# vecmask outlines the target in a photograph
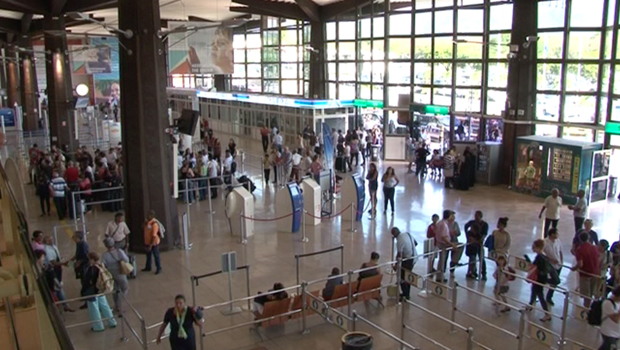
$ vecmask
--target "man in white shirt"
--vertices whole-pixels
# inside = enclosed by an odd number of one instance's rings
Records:
[[[410,299],[410,291],[411,285],[406,281],[405,274],[405,270],[412,271],[417,259],[416,258],[417,254],[415,246],[415,242],[411,235],[407,232],[401,232],[398,227],[394,227],[390,230],[392,235],[397,241],[396,243],[397,253],[396,259],[403,258],[401,272],[401,298]]]
[[[218,192],[217,193],[218,179],[219,168],[217,162],[212,155],[209,155],[209,160],[207,164],[208,174],[210,186],[209,190],[211,195],[210,198],[213,199],[217,198]]]
[[[202,163],[206,165],[208,163],[209,159],[207,151],[200,151],[199,153],[200,157],[201,155]]]
[[[109,222],[106,227],[105,236],[114,239],[114,248],[119,249],[126,250],[127,244],[127,235],[131,234],[128,227],[124,221],[124,214],[119,212],[115,214],[114,220]]]
[[[575,232],[579,232],[583,227],[584,222],[587,216],[587,210],[588,208],[587,203],[584,197],[585,195],[585,191],[580,189],[577,193],[577,201],[575,205],[569,205],[568,208],[573,211],[574,220]]]
[[[539,214],[539,219],[542,218],[542,214],[546,211],[545,215],[544,232],[544,238],[547,238],[549,227],[557,228],[560,217],[560,211],[562,204],[562,199],[559,195],[559,190],[556,188],[554,188],[551,195],[546,198]]]
[[[301,181],[302,163],[303,156],[300,154],[295,150],[294,149],[292,156],[292,172],[291,174],[292,180],[297,182]]]
[[[610,299],[603,300],[602,306],[602,310],[600,331],[603,342],[599,349],[600,350],[616,350],[618,341],[620,337],[620,286],[613,289]]]
[[[548,236],[545,240],[545,245],[543,251],[544,255],[548,258],[550,263],[557,272],[559,277],[562,268],[563,262],[563,256],[562,245],[558,238],[559,234],[557,228],[551,228],[548,232]],[[554,288],[549,288],[546,298],[547,303],[553,306],[554,304],[553,300]],[[557,287],[554,284],[553,287]]]
[[[233,157],[231,155],[229,150],[226,150],[225,154],[224,165],[223,163],[224,170],[225,172],[230,174],[232,170]]]
[[[278,151],[282,152],[283,139],[282,136],[279,131],[277,131],[275,136],[274,137],[274,142],[273,142]]]
[[[347,168],[348,167],[350,171],[354,171],[352,169],[351,149],[351,147],[349,143],[346,143],[344,149],[344,165],[343,167],[346,173],[348,171]]]
[[[458,242],[453,242],[452,235],[451,233],[455,219],[455,213],[450,210],[444,210],[443,215],[443,219],[437,223],[435,230],[435,238],[438,250],[440,250],[439,261],[437,267],[437,275],[436,280],[441,283],[447,282],[444,275],[446,269],[448,253],[447,249],[450,248],[455,249]]]
[[[114,148],[110,148],[108,153],[106,157],[107,159],[107,164],[114,164],[117,158],[117,156],[116,152]]]

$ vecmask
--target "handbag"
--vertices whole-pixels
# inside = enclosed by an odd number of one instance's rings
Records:
[[[528,283],[537,282],[538,280],[538,269],[536,265],[532,264],[529,270],[527,275],[526,280]]]
[[[389,298],[398,298],[400,295],[399,286],[395,284],[393,284],[394,275],[391,275],[390,279],[390,283],[387,287],[387,294]]]
[[[494,250],[494,236],[495,235],[491,234],[486,239],[484,243],[484,247],[488,248],[490,250]]]
[[[120,267],[120,271],[122,275],[126,275],[127,276],[131,274],[134,270],[134,269],[133,265],[129,263],[124,261],[125,260],[116,259],[116,257],[110,253],[114,259],[118,262],[119,262]]]

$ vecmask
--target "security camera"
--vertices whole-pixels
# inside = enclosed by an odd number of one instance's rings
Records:
[[[526,38],[526,42],[530,43],[538,41],[539,37],[535,36],[527,36]]]

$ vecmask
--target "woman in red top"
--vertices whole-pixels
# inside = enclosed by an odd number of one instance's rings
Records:
[[[432,217],[432,221],[430,225],[428,226],[427,231],[427,237],[428,239],[433,238],[434,244],[434,246],[437,246],[437,242],[435,236],[436,225],[439,220],[439,215],[437,214],[433,214]],[[432,271],[429,272],[433,272],[435,271],[433,267],[431,266],[434,266],[434,261],[436,257],[436,255],[435,251],[429,257],[431,262],[430,264]]]

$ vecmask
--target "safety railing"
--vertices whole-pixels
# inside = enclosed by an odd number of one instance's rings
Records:
[[[190,276],[190,281],[192,288],[192,305],[197,305],[196,294],[196,287],[199,286],[199,281],[206,278],[216,276],[225,273],[221,270],[209,273],[196,276],[194,275]],[[251,266],[247,265],[237,267],[237,271],[241,270],[245,270],[246,280],[246,293],[247,293],[246,297],[250,297],[250,267]],[[233,301],[232,294],[232,288],[229,288],[229,299]],[[251,303],[248,299],[247,305],[248,309],[251,309]]]
[[[420,349],[404,341],[404,337],[399,338],[395,335],[374,323],[367,319],[359,315],[354,310],[352,317],[352,327],[353,331],[357,331],[358,322],[362,321],[361,322],[374,329],[401,345],[401,350],[406,349],[414,350],[418,350]]]
[[[122,186],[108,188],[94,189],[86,191],[74,191],[70,192],[71,199],[70,205],[72,206],[73,220],[76,225],[80,220],[82,227],[82,231],[86,231],[86,219],[85,217],[86,207],[91,207],[97,205],[102,205],[116,203],[122,203],[124,199],[122,194],[125,187]],[[86,201],[82,202],[81,198],[83,195],[90,196],[96,195],[102,193],[108,193],[113,196],[118,196],[118,198],[103,200]]]
[[[304,258],[318,255],[327,254],[332,252],[339,251],[340,253],[340,271],[344,271],[344,245],[340,245],[340,246],[309,253],[299,254],[295,254],[296,268],[296,281],[299,286],[301,280],[300,277],[300,260]]]
[[[466,350],[474,350],[474,333],[473,328],[467,328],[443,316],[417,304],[405,299],[404,302],[404,306],[413,307],[441,321],[450,325],[451,333],[455,333],[457,331],[461,331],[467,334]],[[451,348],[421,332],[407,325],[405,321],[405,309],[401,310],[401,315],[402,333],[401,338],[405,340],[405,331],[408,331],[416,335],[438,347],[444,350],[451,350]]]

